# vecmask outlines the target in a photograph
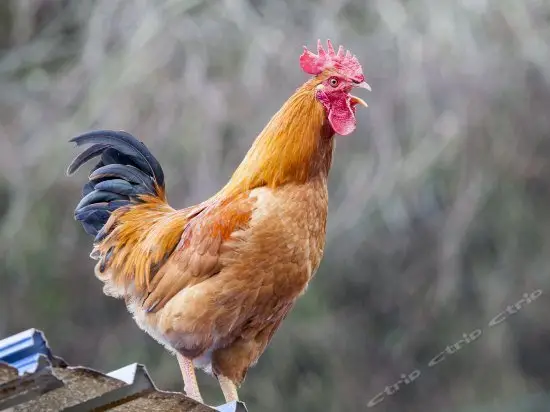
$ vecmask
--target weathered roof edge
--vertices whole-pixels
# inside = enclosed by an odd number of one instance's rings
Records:
[[[160,391],[156,387],[143,365],[132,364],[107,374],[102,373],[89,368],[68,366],[66,362],[53,355],[43,333],[35,329],[30,329],[0,341],[0,411],[9,408],[28,411],[46,409],[57,409],[66,412],[101,411],[114,410],[118,411],[131,410],[210,412],[246,412],[245,404],[238,402],[233,402],[213,408],[197,402],[181,393]]]

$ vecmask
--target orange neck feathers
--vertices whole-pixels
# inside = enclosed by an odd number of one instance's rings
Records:
[[[299,88],[273,117],[256,139],[252,146],[226,186],[219,192],[225,194],[233,194],[246,191],[261,186],[276,187],[288,183],[304,183],[311,179],[320,175],[326,176],[331,164],[334,132],[326,120],[325,110],[315,97],[314,89],[319,80],[314,78]]]

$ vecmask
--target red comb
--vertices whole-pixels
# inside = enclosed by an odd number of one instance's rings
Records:
[[[311,52],[304,45],[304,51],[300,58],[300,64],[303,71],[312,75],[316,75],[328,68],[333,68],[341,72],[356,81],[360,82],[364,81],[364,77],[361,66],[356,56],[351,54],[349,50],[344,51],[344,47],[340,45],[337,52],[335,52],[331,41],[327,39],[327,52],[323,47],[320,39],[318,39],[317,54]]]

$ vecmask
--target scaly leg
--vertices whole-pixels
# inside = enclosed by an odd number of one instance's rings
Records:
[[[203,403],[202,397],[199,389],[195,373],[195,369],[193,364],[191,360],[177,353],[178,362],[180,367],[184,382],[184,389],[187,395],[191,398],[199,402]]]
[[[226,402],[238,401],[238,395],[236,386],[231,380],[226,377],[219,375],[218,378],[219,383],[225,398]]]

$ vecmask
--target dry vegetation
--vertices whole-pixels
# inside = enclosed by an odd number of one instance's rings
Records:
[[[550,386],[549,266],[550,228],[550,3],[541,0],[381,1],[336,0],[312,1],[89,0],[4,0],[0,8],[0,337],[31,326],[44,329],[57,353],[69,361],[107,370],[137,361],[147,364],[159,387],[177,389],[180,381],[175,360],[137,329],[121,303],[103,296],[88,256],[90,241],[71,216],[83,180],[64,177],[65,168],[75,152],[66,141],[75,134],[95,128],[127,129],[147,143],[164,165],[171,204],[179,207],[199,201],[217,190],[226,180],[264,124],[305,77],[297,65],[302,43],[312,46],[319,36],[343,43],[359,56],[373,90],[367,97],[371,109],[360,112],[357,133],[338,140],[332,176],[328,242],[325,259],[312,287],[286,322],[258,366],[251,371],[241,393],[252,411],[330,411],[367,410],[368,401],[405,374],[419,368],[421,377],[371,409],[419,411],[459,410],[495,400],[509,401]],[[527,292],[538,289],[544,294],[496,327],[488,328],[488,321]],[[483,335],[431,369],[426,366],[431,358],[478,327]],[[212,395],[221,399],[213,379],[203,378]],[[543,411],[532,405],[521,410]]]

